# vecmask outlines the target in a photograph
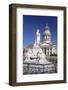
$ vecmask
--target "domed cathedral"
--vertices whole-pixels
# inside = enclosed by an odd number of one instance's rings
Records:
[[[50,30],[50,28],[47,23],[46,26],[44,28],[43,36],[43,40],[40,44],[40,46],[45,54],[46,56],[57,55],[57,47],[53,42],[52,44],[51,38],[52,36]]]
[[[44,29],[44,34],[43,32],[44,40],[42,40],[46,43],[50,43],[51,41],[51,32],[50,32],[48,24],[47,23]]]

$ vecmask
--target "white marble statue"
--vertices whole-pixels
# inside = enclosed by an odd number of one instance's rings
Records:
[[[36,42],[38,46],[40,43],[40,34],[39,29],[37,29],[36,36]]]
[[[40,43],[40,35],[39,30],[37,30],[36,35],[36,39],[34,45],[32,49],[30,47],[28,50],[25,54],[25,58],[26,57],[24,61],[25,63],[29,63],[42,64],[48,64],[49,63],[46,59],[46,57],[44,53],[40,47],[39,45]]]

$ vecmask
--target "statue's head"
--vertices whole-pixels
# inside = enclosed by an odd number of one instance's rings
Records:
[[[39,33],[39,29],[37,29],[38,34]]]

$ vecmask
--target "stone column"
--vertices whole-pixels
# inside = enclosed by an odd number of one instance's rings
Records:
[[[53,47],[52,49],[52,55],[53,53]]]
[[[48,55],[48,52],[46,47],[46,55]]]
[[[43,53],[45,53],[45,48],[41,49],[43,50]]]
[[[50,55],[50,47],[49,49],[49,57]]]

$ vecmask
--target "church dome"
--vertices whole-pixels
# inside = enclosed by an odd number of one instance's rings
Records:
[[[51,35],[50,31],[49,30],[45,30],[47,31],[44,31],[44,35]]]
[[[43,32],[44,36],[43,41],[47,43],[51,43],[51,34],[50,29],[48,25],[47,23],[44,29],[44,34]]]
[[[49,29],[49,26],[47,24],[44,29],[45,31],[44,30],[44,35],[51,35],[51,33]]]

